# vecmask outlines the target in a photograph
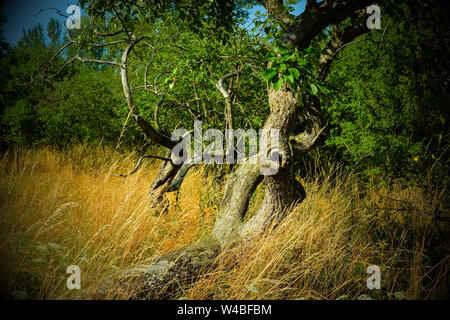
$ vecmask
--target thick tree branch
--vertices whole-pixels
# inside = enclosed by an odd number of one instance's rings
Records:
[[[327,75],[332,63],[337,56],[340,51],[349,44],[353,43],[356,38],[370,31],[365,25],[361,24],[356,26],[348,26],[341,30],[338,26],[335,25],[334,28],[333,36],[322,51],[320,58],[318,70],[319,77],[322,81],[326,79]]]
[[[137,108],[134,103],[133,98],[128,79],[128,75],[127,62],[129,54],[133,48],[142,38],[131,42],[124,51],[122,55],[120,67],[121,67],[121,72],[122,84],[127,104],[131,111],[132,115],[136,122],[139,128],[145,136],[157,143],[170,149],[176,145],[176,142],[173,141],[168,137],[164,135],[151,126],[148,122],[141,117]]]
[[[300,154],[303,154],[311,150],[316,147],[317,143],[319,142],[319,138],[326,128],[327,128],[328,124],[323,127],[318,129],[318,126],[314,126],[311,132],[304,131],[294,136],[291,136],[290,139],[291,146],[293,147],[294,151]]]
[[[325,28],[330,25],[338,23],[347,17],[352,15],[357,11],[373,3],[373,0],[336,0],[334,1],[322,1],[311,7],[299,16],[297,17],[294,25],[287,30],[284,35],[283,40],[284,45],[296,46],[300,51],[306,49],[310,44],[314,37],[318,35]]]
[[[261,4],[265,7],[270,16],[276,21],[279,22],[282,27],[283,30],[286,31],[291,27],[294,22],[294,16],[289,14],[285,12],[285,8],[283,2],[283,0],[260,0]]]
[[[305,11],[309,11],[310,10],[317,5],[317,1],[315,0],[306,0],[306,4]]]
[[[192,168],[197,162],[198,164],[198,160],[201,160],[201,156],[194,156],[194,157],[188,160],[183,162],[176,174],[174,178],[171,182],[167,190],[167,192],[171,192],[179,190],[180,187],[186,175],[190,168]]]
[[[164,185],[168,181],[174,177],[177,172],[179,168],[179,166],[178,165],[174,165],[173,162],[169,161],[163,161],[160,166],[158,173],[151,185],[151,193],[153,193],[160,187]],[[166,158],[170,158],[171,156],[172,151],[168,149],[165,155]]]
[[[294,152],[298,155],[304,154],[320,145],[324,143],[329,133],[329,129],[327,125],[321,126],[323,122],[319,97],[311,95],[306,95],[303,99],[303,103],[305,109],[300,118],[300,130],[297,130],[296,133],[290,136],[290,143]],[[348,26],[342,29],[338,24],[333,26],[333,35],[322,51],[320,58],[318,69],[319,79],[323,81],[326,79],[332,63],[344,47],[355,42],[355,38],[370,31],[363,22],[355,26]]]

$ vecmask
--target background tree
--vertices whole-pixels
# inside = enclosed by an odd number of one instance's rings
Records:
[[[324,98],[323,105],[332,128],[330,137],[327,141],[327,149],[337,156],[351,168],[358,166],[369,176],[377,176],[385,180],[389,178],[400,178],[407,179],[418,173],[426,174],[425,169],[433,166],[441,168],[434,172],[439,178],[433,180],[444,184],[442,171],[444,163],[436,160],[448,159],[444,141],[448,141],[449,98],[448,93],[448,30],[443,30],[443,20],[448,10],[441,1],[422,2],[416,1],[406,1],[399,5],[386,7],[383,11],[383,30],[379,32],[370,32],[338,56],[328,78],[328,84],[333,93]],[[442,38],[435,37],[436,34],[442,34]]]

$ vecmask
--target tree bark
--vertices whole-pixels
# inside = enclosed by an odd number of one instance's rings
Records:
[[[168,190],[170,185],[180,169],[180,165],[175,165],[169,161],[163,161],[160,166],[159,172],[153,181],[150,188],[149,195],[149,200],[151,208],[163,213],[165,208],[168,200],[164,199],[164,195]],[[166,158],[170,158],[172,151],[168,150],[165,156]]]
[[[292,157],[289,144],[290,136],[296,125],[295,121],[298,117],[300,109],[300,103],[294,96],[292,92],[284,84],[281,89],[277,91],[269,87],[269,100],[271,112],[265,124],[264,129],[269,130],[279,130],[278,153],[279,155],[277,160],[279,167],[278,172],[274,175],[267,175],[264,177],[265,189],[265,195],[262,206],[259,210],[246,224],[243,231],[245,237],[254,236],[265,231],[268,226],[273,225],[277,225],[282,222],[295,204],[301,202],[306,196],[304,188],[295,178],[291,168],[292,162]]]
[[[138,265],[128,270],[122,271],[104,280],[98,288],[92,288],[81,293],[79,299],[168,299],[173,298],[180,294],[197,280],[202,271],[213,265],[220,249],[218,242],[213,237],[208,237],[186,247],[161,256],[150,265]]]
[[[265,195],[261,209],[244,224],[244,220],[250,198],[258,185],[263,179],[261,172],[264,165],[260,160],[253,164],[252,158],[238,167],[235,172],[229,175],[225,188],[224,195],[213,231],[208,237],[182,249],[173,252],[160,257],[150,265],[140,266],[119,273],[105,280],[100,287],[92,292],[87,292],[85,296],[100,299],[110,298],[153,299],[162,299],[174,297],[195,282],[203,270],[214,265],[215,260],[220,252],[237,244],[242,238],[250,239],[266,231],[269,226],[277,225],[282,222],[291,211],[292,207],[305,198],[305,191],[299,182],[295,179],[291,169],[291,157],[288,143],[291,131],[294,126],[300,104],[289,89],[284,87],[278,91],[269,88],[269,99],[272,111],[265,125],[264,129],[275,129],[280,130],[279,149],[280,158],[276,162],[280,165],[277,174],[265,176],[264,181],[266,188]]]
[[[268,227],[280,224],[287,216],[295,205],[303,200],[306,194],[300,182],[296,181],[292,167],[293,157],[309,151],[324,140],[319,138],[323,130],[320,126],[320,100],[316,97],[296,97],[285,84],[278,92],[271,87],[267,89],[271,111],[263,129],[279,130],[279,139],[276,150],[269,145],[268,154],[260,154],[259,160],[269,155],[269,162],[278,166],[277,174],[261,176],[267,164],[260,161],[253,165],[250,160],[238,166],[234,173],[228,176],[222,201],[213,231],[208,237],[191,245],[160,257],[151,265],[135,267],[107,279],[100,288],[94,291],[94,298],[131,298],[142,299],[169,298],[174,297],[197,280],[203,270],[213,265],[218,253],[233,246],[243,239],[250,239],[266,231]],[[308,47],[313,38],[327,26],[341,21],[372,2],[364,0],[341,0],[316,2],[310,0],[305,12],[294,21],[282,13],[283,9],[283,1],[261,1],[275,17],[285,23],[283,41],[285,45],[293,45],[302,50]],[[262,205],[256,214],[244,223],[249,201],[255,189],[263,179],[265,184],[265,194]],[[165,177],[173,177],[171,167],[164,168]],[[155,136],[156,140],[167,143],[163,136]],[[186,167],[175,175],[187,172]],[[132,106],[131,110],[136,110],[130,100]]]

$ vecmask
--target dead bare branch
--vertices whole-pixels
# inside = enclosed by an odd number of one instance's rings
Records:
[[[53,62],[60,53],[75,41],[70,40],[60,48],[53,56],[50,60],[46,67],[44,69],[42,73],[42,78],[44,78],[47,71]]]
[[[141,157],[136,164],[136,165],[132,171],[129,172],[131,173],[125,174],[114,174],[114,176],[119,176],[125,178],[135,173],[141,166],[144,159],[151,158],[167,161],[172,163],[172,159],[159,156],[149,155],[145,155]]]
[[[113,65],[121,67],[122,65],[119,63],[113,61],[101,60],[93,59],[81,58],[80,56],[76,56],[75,58],[83,62],[91,63],[106,64]]]

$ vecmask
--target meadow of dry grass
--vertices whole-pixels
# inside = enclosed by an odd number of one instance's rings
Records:
[[[166,214],[159,214],[150,209],[147,196],[148,188],[158,169],[159,161],[149,161],[135,174],[125,179],[113,175],[128,172],[134,165],[138,155],[134,153],[122,154],[106,148],[90,148],[77,146],[63,152],[50,149],[8,151],[0,161],[0,260],[2,293],[4,297],[26,297],[34,299],[70,299],[76,295],[66,287],[68,265],[80,265],[83,288],[94,286],[105,276],[135,265],[150,262],[157,256],[182,247],[206,235],[212,228],[222,192],[223,183],[210,179],[203,166],[191,171],[183,183],[179,194],[168,194],[169,204]],[[351,174],[339,174],[336,168],[326,176],[304,180],[307,197],[277,229],[254,242],[241,245],[218,256],[216,265],[205,272],[200,281],[180,297],[184,299],[335,299],[344,295],[353,300],[363,293],[379,299],[393,298],[393,293],[401,290],[407,298],[418,299],[445,298],[448,293],[449,254],[439,237],[439,228],[432,218],[437,204],[434,194],[417,188],[393,185],[389,187],[361,186]],[[380,265],[382,290],[368,290],[366,286],[366,267],[373,264]],[[260,185],[251,201],[249,214],[254,213],[262,199],[264,185]]]

